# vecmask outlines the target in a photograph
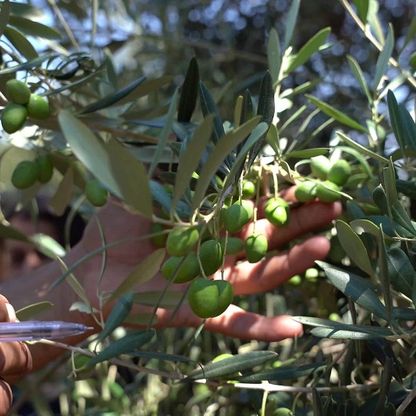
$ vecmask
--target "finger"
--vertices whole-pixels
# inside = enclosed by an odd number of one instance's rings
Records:
[[[273,317],[266,317],[250,312],[245,311],[234,305],[230,305],[222,315],[214,318],[208,318],[205,323],[205,329],[217,333],[221,333],[227,336],[243,339],[253,339],[271,342],[302,335],[303,332],[302,325],[295,321],[290,316],[284,315]],[[190,309],[188,305],[183,305],[172,317],[172,311],[162,309],[158,311],[158,322],[156,327],[198,327],[204,320],[195,316]]]
[[[28,347],[25,343],[17,342],[5,342],[0,344],[0,374],[4,377],[12,375],[14,376],[27,373],[31,370],[33,365],[32,358],[31,354]]]
[[[325,237],[317,236],[308,239],[296,245],[289,250],[277,255],[267,258],[260,262],[256,263],[242,262],[228,269],[225,277],[233,286],[235,295],[241,295],[259,293],[270,290],[280,285],[294,275],[302,272],[308,268],[314,265],[315,260],[320,260],[325,258],[329,252],[330,246],[329,242]]]
[[[210,331],[217,333],[221,333],[227,336],[248,340],[257,339],[255,340],[270,342],[279,341],[286,338],[290,338],[303,335],[303,330],[302,325],[295,321],[289,315],[284,315],[273,317],[267,317],[250,312],[245,311],[235,305],[231,305],[223,314],[217,317],[208,319],[205,324],[205,328]]]
[[[4,416],[8,414],[8,410],[9,410],[12,404],[12,391],[9,385],[6,381],[0,379],[0,416]]]
[[[2,295],[0,295],[0,322],[9,322],[16,319],[16,316],[13,308],[10,304],[7,298]]]
[[[306,233],[317,230],[327,225],[341,214],[342,208],[340,203],[328,204],[317,202],[312,202],[301,206],[292,210],[289,223],[283,227],[277,227],[273,225],[266,219],[260,219],[255,224],[251,223],[242,230],[241,237],[245,239],[254,232],[265,235],[269,242],[269,248],[276,248]]]

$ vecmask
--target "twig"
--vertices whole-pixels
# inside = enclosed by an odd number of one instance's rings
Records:
[[[351,6],[347,0],[340,0],[342,5],[360,29],[368,40],[380,51],[382,51],[383,47],[378,40],[374,37],[372,33],[360,19]],[[393,67],[397,68],[400,72],[415,89],[416,87],[416,80],[410,73],[406,71],[402,68],[397,60],[390,56],[389,62]]]
[[[105,360],[113,364],[125,367],[134,370],[138,372],[142,372],[172,379],[179,380],[183,378],[182,376],[175,374],[167,372],[145,367],[136,365],[126,361],[117,358],[113,358],[109,360]],[[91,357],[95,357],[96,354],[83,348],[78,347],[55,341],[45,340],[38,341],[39,342],[68,350],[69,351],[85,355]]]
[[[271,384],[261,383],[228,383],[236,388],[245,389],[260,390],[268,392],[275,392],[302,393],[311,393],[315,390],[321,393],[347,392],[354,391],[363,391],[368,390],[377,389],[381,386],[377,383],[365,384],[355,384],[343,386],[331,387],[297,387],[282,385]],[[207,380],[196,380],[197,383],[205,384]]]

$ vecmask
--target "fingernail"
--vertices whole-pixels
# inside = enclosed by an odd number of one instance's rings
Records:
[[[16,315],[15,310],[11,304],[7,303],[5,304],[9,319],[9,321],[16,321],[17,319]]]

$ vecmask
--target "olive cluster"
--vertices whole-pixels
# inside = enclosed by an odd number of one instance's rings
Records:
[[[11,181],[14,186],[19,189],[25,189],[30,187],[37,182],[39,182],[43,184],[48,182],[52,178],[54,166],[50,156],[47,154],[42,154],[37,156],[34,160],[24,160],[17,164],[12,174]]]
[[[188,293],[188,303],[195,314],[203,319],[217,316],[224,312],[233,300],[233,290],[231,284],[224,280],[212,280],[207,278],[221,269],[226,255],[236,255],[244,253],[249,262],[255,263],[264,258],[268,250],[268,242],[266,236],[260,233],[253,233],[244,240],[234,235],[242,231],[243,227],[253,219],[254,210],[252,202],[246,199],[240,199],[236,202],[222,207],[219,213],[220,230],[227,232],[224,237],[216,238],[206,233],[204,228],[198,225],[192,226],[177,226],[163,235],[163,226],[159,224],[154,224],[152,230],[152,241],[156,246],[165,247],[169,256],[160,269],[164,277],[174,283],[184,283],[191,282]],[[289,204],[281,198],[273,197],[268,199],[265,205],[265,217],[273,224],[280,227],[286,225],[289,220]],[[251,181],[243,181],[242,196],[249,198],[254,196],[256,187]]]
[[[321,201],[330,203],[340,199],[342,188],[350,177],[351,173],[351,168],[348,162],[344,159],[340,159],[332,163],[326,156],[320,155],[311,158],[310,163],[312,179],[308,179],[298,184],[294,194],[299,202],[308,202],[317,198]]]
[[[32,94],[28,86],[24,82],[14,79],[12,79],[6,82],[6,88],[5,92],[6,96],[9,101],[3,110],[1,117],[2,126],[5,131],[10,134],[14,133],[22,128],[28,116],[34,119],[45,119],[49,117],[50,113],[49,101],[44,97],[40,96],[36,94]]]

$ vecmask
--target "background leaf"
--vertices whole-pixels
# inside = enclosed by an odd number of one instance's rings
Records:
[[[373,81],[373,87],[375,91],[378,89],[380,82],[388,67],[389,61],[391,57],[393,51],[394,43],[394,37],[393,28],[391,23],[388,28],[388,34],[382,49],[381,53],[379,55],[376,66],[376,70]]]
[[[373,276],[374,272],[368,255],[367,250],[363,242],[360,238],[347,223],[341,220],[337,220],[335,224],[337,232],[338,239],[346,253],[350,258],[359,268],[365,272],[370,276]]]
[[[203,368],[199,368],[190,373],[187,379],[193,380],[202,379],[212,379],[232,375],[239,371],[242,371],[265,363],[269,361],[277,359],[277,354],[272,351],[255,351],[236,355],[232,357],[221,360],[220,361],[207,364]]]
[[[177,203],[188,187],[193,173],[197,168],[203,152],[207,145],[211,136],[213,127],[213,115],[206,117],[203,121],[196,129],[191,139],[187,142],[186,147],[180,154],[178,164],[175,180],[174,192],[174,196],[172,204],[173,208]]]
[[[61,110],[58,117],[61,128],[66,139],[70,145],[72,150],[77,157],[112,193],[120,198],[127,204],[148,218],[152,216],[152,201],[147,176],[143,165],[131,155],[127,149],[120,144],[114,139],[107,142],[102,141],[97,138],[88,127],[66,110]]]
[[[356,121],[342,112],[315,97],[308,94],[305,94],[309,101],[322,111],[322,112],[338,121],[338,122],[359,131],[363,132],[367,132],[367,129],[365,128]]]
[[[324,44],[328,36],[331,31],[331,27],[326,27],[317,32],[314,36],[308,40],[305,44],[292,59],[285,72],[289,73],[293,71],[298,67],[304,64],[312,55],[318,51],[320,47]]]
[[[180,122],[190,122],[193,113],[195,109],[198,96],[199,80],[199,72],[198,63],[195,57],[193,57],[190,62],[187,71],[184,81],[182,85],[180,97],[178,107],[178,113],[177,120]]]
[[[155,334],[155,330],[146,330],[144,331],[139,331],[132,333],[128,334],[122,338],[113,342],[107,347],[101,351],[87,363],[87,367],[92,367],[101,362],[106,361],[124,354],[132,353],[139,348],[151,341]]]
[[[217,144],[209,156],[202,168],[192,201],[192,209],[195,210],[200,204],[204,196],[210,182],[223,161],[231,151],[233,149],[243,140],[247,137],[256,126],[260,119],[260,115],[248,121],[239,127],[226,134]]]
[[[384,306],[380,301],[375,291],[372,283],[367,279],[365,279],[351,272],[346,271],[321,261],[315,261],[319,266],[323,268],[330,282],[339,290],[359,305],[370,312],[381,318],[386,319],[386,311]]]
[[[139,283],[143,283],[151,279],[159,272],[160,268],[165,256],[165,249],[161,248],[153,252],[134,268],[134,269],[118,287],[114,291],[109,299],[111,301],[117,298],[130,290]]]

